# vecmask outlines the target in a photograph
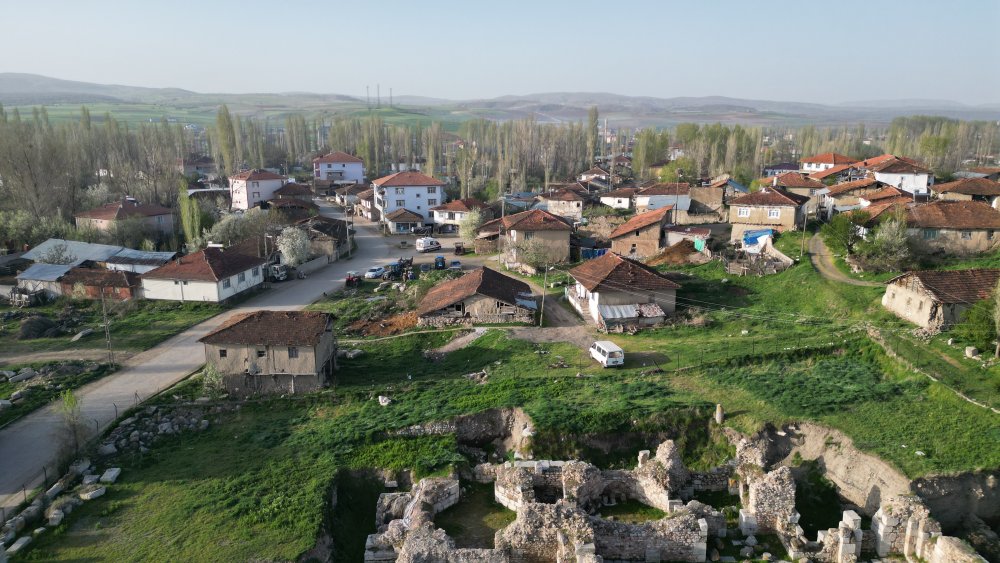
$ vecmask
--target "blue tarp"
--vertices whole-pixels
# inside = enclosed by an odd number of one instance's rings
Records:
[[[760,238],[773,235],[773,229],[761,229],[759,230],[755,230],[745,231],[743,235],[743,241],[745,246],[752,246],[757,244]]]
[[[581,260],[587,260],[597,258],[606,254],[609,249],[605,248],[581,248]]]

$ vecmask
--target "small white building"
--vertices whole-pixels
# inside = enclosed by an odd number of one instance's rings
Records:
[[[801,165],[801,171],[807,173],[811,173],[824,171],[839,165],[849,164],[853,164],[855,160],[847,156],[838,153],[828,152],[804,158],[800,161]]]
[[[340,151],[336,151],[313,159],[314,179],[335,182],[342,182],[363,183],[365,174],[364,165],[362,159]]]
[[[398,225],[406,225],[406,231],[413,226],[423,226],[432,224],[432,214],[430,209],[441,204],[445,200],[444,182],[417,172],[406,171],[393,174],[375,180],[371,183],[374,190],[374,205],[383,221],[387,223],[387,217],[400,209],[407,211],[404,221],[400,221]]]
[[[906,159],[893,158],[875,165],[869,168],[874,174],[875,180],[897,188],[914,195],[926,195],[930,193],[930,188],[934,183],[934,177],[932,171],[916,162]]]
[[[442,233],[453,232],[457,232],[461,224],[466,218],[468,213],[474,210],[479,210],[482,215],[482,220],[485,222],[493,219],[493,213],[486,204],[478,200],[469,198],[452,201],[438,206],[431,209],[433,221],[438,232]]]
[[[622,188],[614,191],[607,192],[601,195],[599,200],[601,204],[617,209],[630,209],[633,203],[633,199],[638,190],[635,188]]]
[[[143,296],[148,299],[208,302],[222,302],[236,295],[260,286],[264,280],[262,268],[266,259],[216,247],[210,247],[197,252],[174,260],[141,276]]]
[[[274,199],[274,192],[283,186],[288,182],[288,177],[271,172],[256,169],[242,172],[229,177],[230,184],[231,208],[245,210],[258,206],[263,202]]]
[[[660,183],[637,191],[635,198],[635,208],[641,212],[654,210],[673,205],[674,210],[687,212],[691,206],[690,187],[689,183]]]

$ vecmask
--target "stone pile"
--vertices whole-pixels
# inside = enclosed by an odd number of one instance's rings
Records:
[[[157,441],[167,436],[188,432],[195,432],[207,430],[211,426],[207,416],[231,410],[238,410],[239,404],[232,407],[219,406],[209,407],[196,406],[176,407],[169,408],[153,406],[147,407],[136,414],[121,421],[115,429],[109,433],[97,450],[102,455],[114,455],[118,453],[130,451],[144,453]]]

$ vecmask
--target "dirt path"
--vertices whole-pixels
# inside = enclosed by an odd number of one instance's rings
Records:
[[[432,351],[438,354],[445,354],[462,349],[470,344],[482,336],[487,332],[488,328],[476,328],[468,333],[453,339],[444,345]]]
[[[865,281],[854,279],[840,271],[835,265],[833,255],[817,233],[809,241],[809,251],[812,264],[821,276],[829,280],[856,286],[871,287],[878,287],[885,285],[881,283]]]
[[[30,363],[71,360],[77,360],[105,362],[108,358],[108,353],[106,349],[94,348],[48,351],[30,352],[0,355],[0,366],[7,365],[17,365]],[[133,356],[132,352],[115,351],[115,358],[117,362],[126,363]]]

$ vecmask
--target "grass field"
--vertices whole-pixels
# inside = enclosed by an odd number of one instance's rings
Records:
[[[83,362],[73,362],[82,367],[80,373],[63,375],[52,381],[50,385],[32,385],[22,400],[5,409],[0,412],[0,427],[20,418],[58,398],[64,390],[76,389],[83,386],[104,376],[110,372],[109,364],[100,364],[91,369],[83,369]],[[9,399],[12,393],[21,388],[20,384],[5,382],[0,384],[0,399]],[[24,367],[40,368],[46,362],[27,365],[7,366],[12,371],[16,371]]]

